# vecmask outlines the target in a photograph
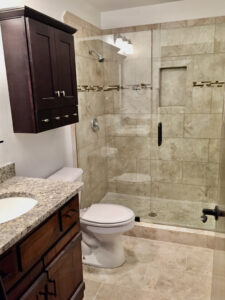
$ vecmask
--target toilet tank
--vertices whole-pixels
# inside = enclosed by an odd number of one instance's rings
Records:
[[[48,179],[72,182],[78,182],[82,181],[83,170],[79,168],[73,168],[65,167],[61,169],[54,173],[50,176],[49,175]]]
[[[54,173],[50,176],[47,179],[63,181],[68,182],[82,182],[82,180],[83,170],[79,168],[73,168],[65,167],[61,169]],[[81,192],[79,192],[79,203],[81,200]]]

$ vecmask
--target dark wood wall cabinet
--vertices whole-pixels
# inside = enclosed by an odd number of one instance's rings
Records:
[[[0,299],[9,300],[67,300],[71,299],[78,300],[82,300],[84,295],[84,285],[82,271],[81,242],[81,235],[79,217],[79,203],[78,194],[67,203],[38,227],[20,241],[12,248],[0,256]]]
[[[75,61],[74,39],[73,35],[77,30],[67,25],[25,6],[22,8],[8,9],[0,10],[0,20],[5,58],[12,115],[14,132],[19,133],[36,133],[78,122],[78,106]]]

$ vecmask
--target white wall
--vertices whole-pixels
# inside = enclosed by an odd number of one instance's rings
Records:
[[[101,25],[102,29],[106,29],[122,27],[141,25],[183,20],[199,18],[211,17],[225,15],[225,0],[184,0],[175,2],[153,5],[112,11],[102,12],[101,17]]]
[[[45,177],[63,166],[73,166],[73,157],[72,140],[70,126],[60,128],[35,135],[36,134],[14,134],[13,132],[9,98],[6,74],[3,50],[2,45],[2,40],[0,35],[0,140],[5,140],[4,144],[0,144],[0,165],[11,161],[16,163],[16,167],[17,175],[35,177]],[[96,10],[85,4],[83,0],[69,0],[65,1],[59,0],[0,0],[0,8],[27,5],[62,21],[62,17],[65,10],[70,11],[81,17],[95,25],[99,25],[100,21],[100,14]]]

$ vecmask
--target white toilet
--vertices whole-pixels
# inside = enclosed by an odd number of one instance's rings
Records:
[[[91,205],[89,208],[81,209],[80,214],[81,229],[83,234],[82,248],[83,262],[86,264],[104,268],[114,268],[122,265],[125,261],[124,249],[121,238],[122,233],[132,229],[135,223],[135,216],[133,211],[126,207],[120,205],[99,203]],[[82,180],[82,169],[70,168],[63,168],[49,177],[49,179],[67,181],[73,182]]]

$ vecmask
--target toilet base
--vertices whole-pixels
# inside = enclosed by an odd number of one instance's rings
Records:
[[[125,257],[121,234],[109,235],[96,234],[88,232],[86,235],[84,230],[83,230],[82,253],[82,259],[84,264],[91,265],[96,267],[105,268],[115,268],[121,266],[125,261]]]

